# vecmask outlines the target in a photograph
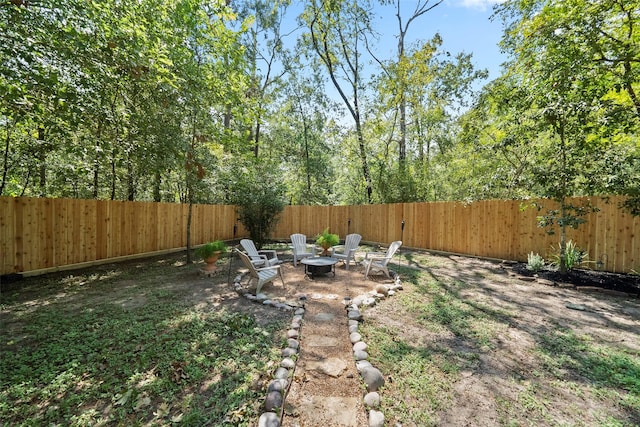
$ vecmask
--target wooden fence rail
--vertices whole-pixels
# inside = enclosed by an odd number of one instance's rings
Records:
[[[0,197],[0,274],[54,269],[66,266],[186,247],[186,232],[188,205],[164,203],[91,200]],[[232,239],[236,214],[234,206],[210,205],[193,205],[191,241],[194,246],[213,239]]]
[[[163,203],[65,199],[23,198],[0,197],[0,274],[46,271],[96,261],[182,248],[186,246],[187,205]],[[558,236],[551,236],[537,226],[536,219],[539,212],[532,208],[523,210],[521,201],[488,200],[466,204],[450,202],[347,206],[286,206],[272,238],[288,240],[290,233],[301,232],[312,238],[326,227],[343,238],[347,233],[360,233],[366,242],[388,243],[394,240],[403,240],[405,247],[427,249],[501,259],[526,261],[528,252],[536,252],[546,257],[550,256],[552,247],[557,246]],[[607,204],[601,198],[590,198],[599,211],[587,216],[587,223],[576,230],[570,230],[569,237],[581,248],[588,252],[588,258],[605,271],[626,272],[640,269],[640,244],[636,237],[640,229],[640,219],[625,213],[618,208],[621,198],[613,196]],[[247,236],[246,231],[237,220],[234,206],[210,205],[194,205],[192,221],[192,245],[198,245],[213,239],[227,240]],[[553,207],[552,201],[543,201],[546,206]]]

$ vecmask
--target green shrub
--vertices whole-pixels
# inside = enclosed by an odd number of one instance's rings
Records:
[[[278,171],[269,165],[257,163],[251,168],[241,168],[236,171],[231,180],[234,190],[229,201],[237,206],[237,213],[239,221],[243,224],[258,249],[262,247],[279,221],[279,217],[285,206],[285,189]]]
[[[208,242],[196,249],[196,254],[202,258],[202,259],[206,259],[212,256],[215,252],[220,252],[224,253],[227,249],[225,242],[221,240],[216,240],[212,242]]]
[[[528,255],[527,269],[533,271],[533,272],[537,272],[543,269],[545,265],[545,261],[543,257],[538,254],[539,253],[530,252]]]
[[[339,237],[337,234],[333,234],[329,232],[328,226],[325,230],[316,237],[316,244],[322,247],[326,250],[330,248],[339,244]]]
[[[588,262],[587,257],[588,256],[587,252],[580,249],[576,244],[570,240],[566,243],[565,252],[565,266],[567,270],[577,267],[583,263]],[[552,264],[558,267],[562,266],[561,265],[561,248],[559,243],[557,248],[553,247],[553,251],[552,257],[553,261]]]

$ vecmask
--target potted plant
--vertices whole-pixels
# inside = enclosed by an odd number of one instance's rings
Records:
[[[316,237],[316,244],[323,248],[322,256],[328,256],[328,252],[331,247],[339,244],[339,237],[337,234],[333,234],[329,232],[328,226],[325,230]]]
[[[221,240],[216,240],[212,242],[208,242],[196,249],[196,254],[204,260],[206,264],[205,271],[216,271],[216,263],[221,253],[226,252],[227,248],[225,243]]]

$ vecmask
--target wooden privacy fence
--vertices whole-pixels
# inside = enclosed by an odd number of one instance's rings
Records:
[[[349,233],[360,233],[364,241],[388,243],[394,240],[402,240],[404,247],[425,249],[499,259],[525,261],[532,250],[550,260],[554,248],[558,248],[559,230],[553,236],[537,226],[536,217],[545,213],[547,208],[556,209],[556,205],[549,200],[537,201],[545,207],[539,211],[531,206],[531,201],[488,200],[470,203],[442,202],[378,205],[338,206],[288,206],[286,210],[273,236],[286,239],[291,231],[314,236],[327,226],[342,238]],[[640,243],[637,236],[640,231],[640,219],[622,211],[619,206],[624,199],[620,197],[610,197],[607,203],[600,197],[570,199],[576,205],[588,200],[600,211],[587,215],[586,222],[577,229],[570,229],[567,237],[588,253],[588,259],[594,261],[584,266],[615,272],[628,272],[633,269],[640,270]]]
[[[108,259],[182,248],[186,247],[186,237],[188,205],[164,203],[67,199],[26,198],[0,197],[0,274],[57,268]],[[232,240],[236,215],[234,206],[212,205],[194,205],[192,214],[191,245],[198,245],[214,239]],[[244,234],[244,229],[238,231]]]
[[[29,272],[128,256],[186,247],[187,205],[164,203],[0,197],[0,273]],[[488,200],[470,203],[440,202],[401,204],[345,206],[287,206],[271,238],[288,240],[291,233],[305,233],[310,239],[327,227],[343,239],[349,232],[363,235],[363,241],[386,244],[394,240],[403,240],[403,247],[433,250],[501,259],[526,261],[528,253],[533,251],[548,258],[559,240],[559,235],[551,236],[537,226],[536,217],[542,213],[533,208],[522,210],[523,201]],[[640,245],[636,236],[640,228],[640,219],[618,209],[622,197],[611,197],[609,203],[595,197],[590,200],[600,210],[586,216],[587,223],[569,231],[569,236],[595,263],[587,265],[609,271],[626,272],[640,268]],[[194,205],[191,231],[193,246],[215,239],[230,239],[244,237],[248,234],[237,220],[234,206]],[[543,201],[546,207],[555,208],[551,201]],[[576,198],[573,202],[578,203],[585,199]]]

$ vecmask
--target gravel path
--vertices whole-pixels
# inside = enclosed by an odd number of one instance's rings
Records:
[[[314,426],[374,427],[383,425],[384,415],[376,410],[379,400],[377,390],[384,382],[384,375],[367,361],[366,343],[361,342],[357,329],[361,319],[357,306],[373,302],[377,299],[387,297],[389,289],[401,287],[393,280],[380,275],[369,280],[364,278],[362,268],[357,266],[347,270],[340,264],[336,269],[335,278],[332,274],[311,278],[304,275],[304,266],[294,267],[286,260],[283,266],[286,286],[282,287],[279,280],[262,288],[263,295],[245,295],[257,303],[291,310],[293,314],[287,337],[288,346],[281,351],[283,359],[279,368],[274,372],[265,401],[265,411],[258,422],[260,427],[291,427]],[[281,405],[285,411],[280,412]]]

